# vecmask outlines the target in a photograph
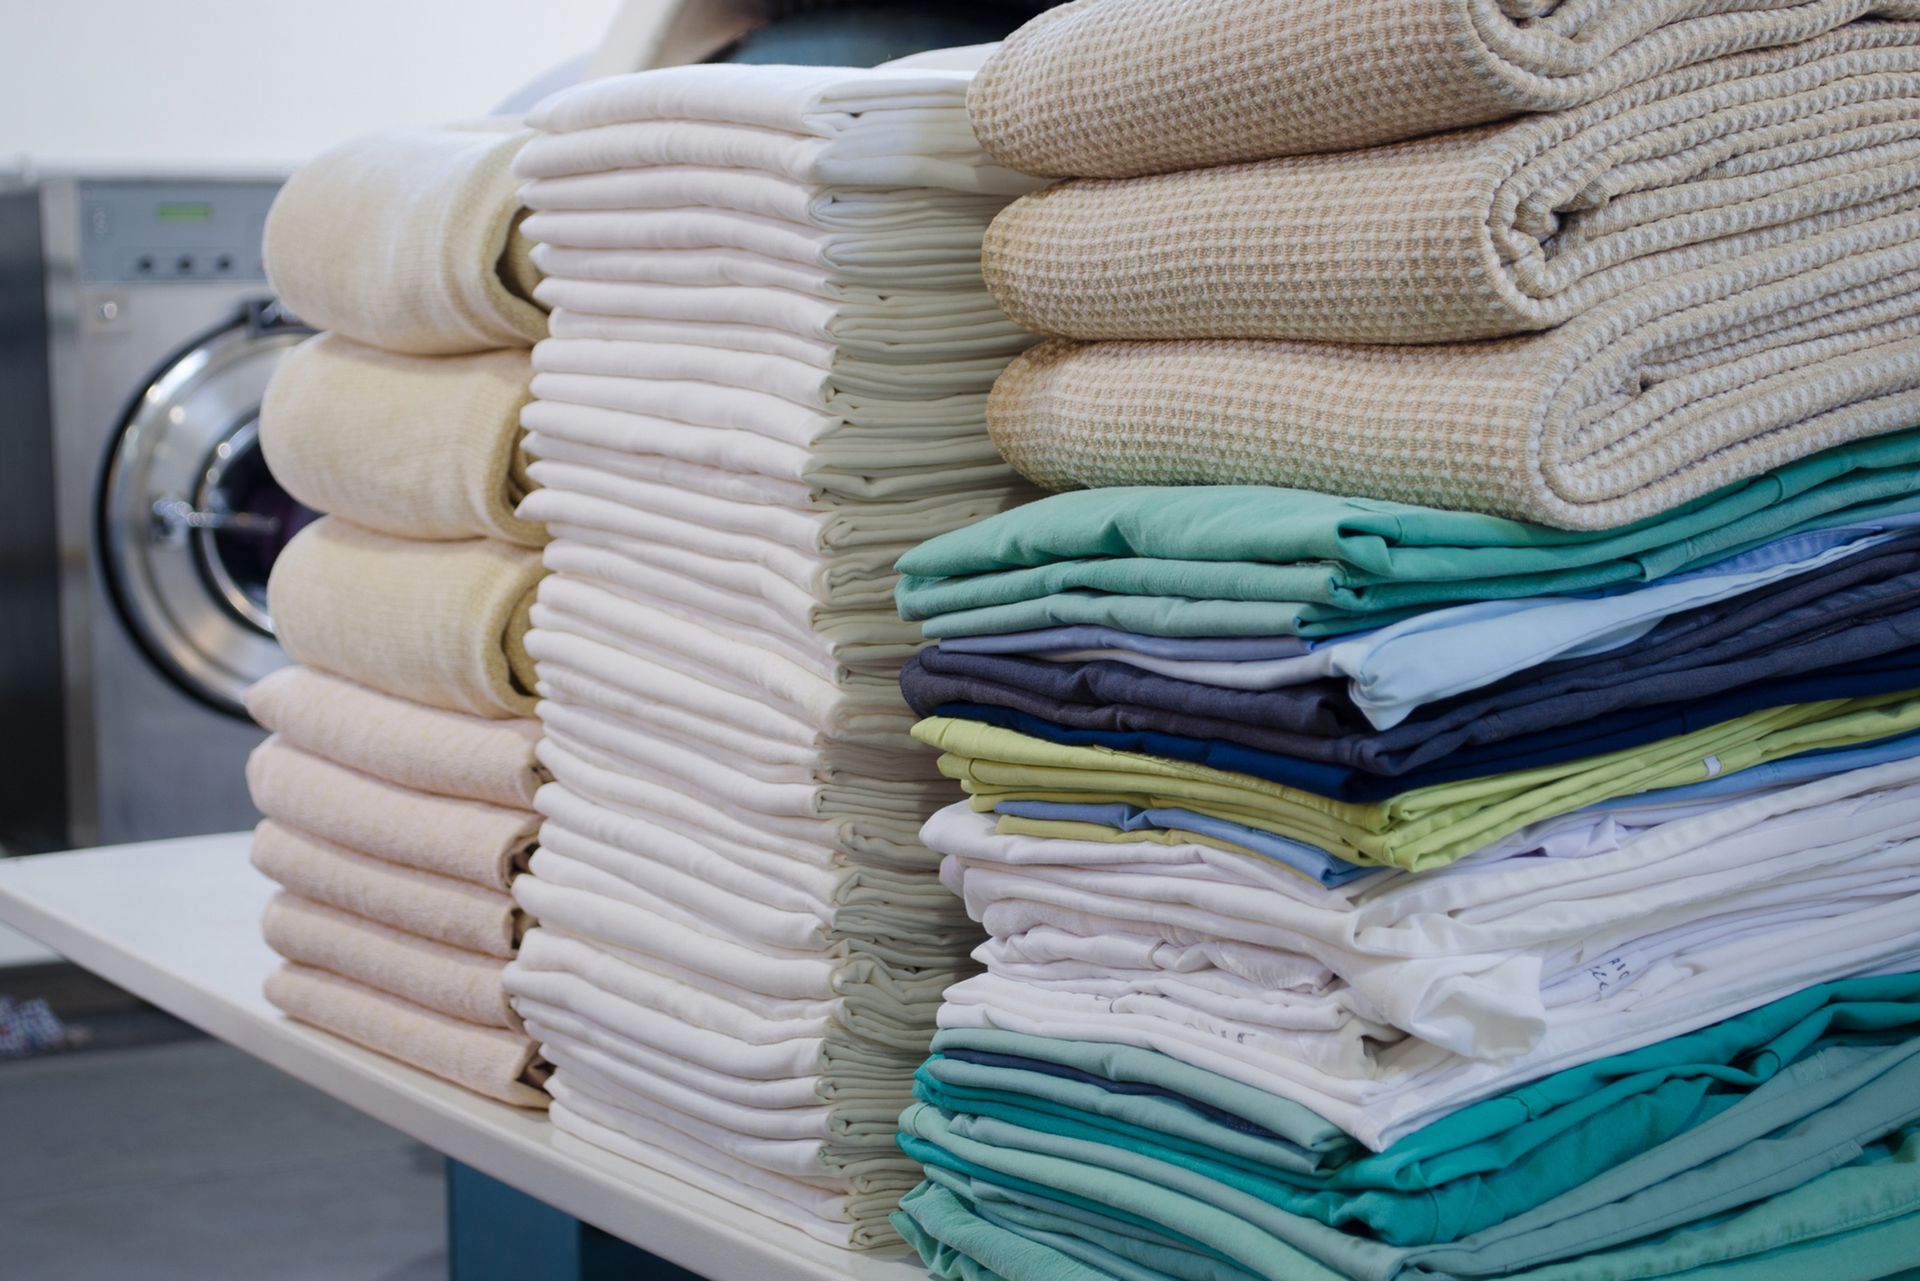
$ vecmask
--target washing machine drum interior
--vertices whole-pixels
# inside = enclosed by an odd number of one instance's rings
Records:
[[[274,482],[258,444],[258,416],[267,382],[284,353],[306,336],[301,329],[261,327],[255,315],[204,336],[167,364],[130,409],[108,451],[100,485],[97,538],[105,580],[124,625],[159,669],[194,697],[239,716],[245,687],[288,661],[273,638],[266,592],[268,573],[281,548],[315,516]]]

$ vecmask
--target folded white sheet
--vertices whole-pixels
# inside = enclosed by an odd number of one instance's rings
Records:
[[[556,1144],[574,1140],[590,1148],[614,1154],[704,1190],[831,1245],[863,1249],[895,1243],[899,1239],[886,1221],[889,1206],[897,1203],[899,1192],[891,1187],[856,1200],[852,1195],[814,1188],[762,1170],[633,1113],[597,1101],[557,1077],[547,1083],[556,1096],[549,1112],[557,1131]]]
[[[973,76],[963,71],[709,65],[665,69],[582,84],[552,96],[528,115],[530,125],[545,132],[520,153],[514,171],[525,179],[659,165],[695,165],[768,170],[804,183],[884,187],[919,187],[1015,195],[1043,184],[995,165],[980,147],[966,119],[965,94]]]
[[[820,769],[835,770],[843,758],[851,770],[883,754],[899,759],[898,741],[913,721],[904,709],[861,719],[846,736],[829,735],[791,712],[734,689],[702,680],[604,639],[556,627],[536,627],[529,637],[529,651],[541,665],[541,674],[571,701],[619,713],[647,715],[675,736],[772,765],[817,762]]]
[[[532,211],[729,210],[820,229],[873,233],[920,230],[963,220],[987,222],[1008,202],[1001,196],[922,188],[870,189],[797,182],[779,175],[747,169],[704,166],[653,166],[588,173],[527,182],[518,194]]]
[[[929,246],[922,238],[892,232],[878,239],[837,232],[795,231],[795,225],[743,214],[721,217],[718,213],[678,226],[669,218],[645,218],[635,212],[615,222],[585,222],[582,228],[563,227],[558,235],[589,234],[596,241],[641,241],[637,243],[537,245],[531,256],[546,274],[574,279],[693,286],[776,288],[827,301],[888,290],[983,289],[977,237],[948,236],[942,246]]]
[[[954,806],[929,823],[929,838],[957,855],[947,871],[997,941],[979,954],[994,972],[950,990],[942,1021],[1146,1045],[1294,1098],[1374,1145],[1511,1084],[1596,1056],[1650,1043],[1829,978],[1915,964],[1920,948],[1902,926],[1920,890],[1920,762],[1905,761],[1764,793],[1649,828],[1575,856],[1482,859],[1421,876],[1391,875],[1325,891],[1252,859],[1198,846],[1154,848],[997,836],[988,818]]]
[[[682,422],[643,412],[550,400],[533,402],[523,412],[523,424],[543,436],[703,467],[801,484],[819,492],[848,497],[882,499],[960,492],[975,486],[1020,492],[1023,484],[997,455],[987,456],[991,443],[969,437],[917,440],[912,449],[880,448],[858,434],[840,433],[832,420],[821,424],[825,434],[796,444],[774,439],[747,426],[712,426]],[[520,505],[523,517],[531,510],[527,505],[537,493]]]
[[[650,379],[707,381],[764,391],[821,412],[842,413],[857,403],[873,408],[883,402],[940,400],[986,392],[1008,361],[997,356],[931,361],[916,358],[885,362],[844,357],[838,346],[826,362],[755,350],[728,343],[700,342],[701,330],[660,321],[664,332],[641,340],[567,337],[546,340],[535,350],[534,367],[543,372],[604,375]],[[745,326],[712,326],[733,331]]]
[[[1032,336],[1005,318],[984,292],[954,290],[942,295],[924,290],[896,303],[886,298],[877,304],[857,296],[830,301],[780,289],[668,285],[639,282],[547,277],[535,292],[545,305],[599,315],[702,324],[756,325],[816,341],[832,342],[845,354],[879,360],[1000,358],[1008,360],[1033,344]],[[617,215],[576,215],[614,219]]]

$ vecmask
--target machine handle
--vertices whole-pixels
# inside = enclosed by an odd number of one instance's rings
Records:
[[[282,524],[278,517],[197,509],[186,499],[170,496],[155,499],[152,509],[154,539],[158,542],[180,542],[193,530],[207,529],[259,537],[271,537],[279,533]]]

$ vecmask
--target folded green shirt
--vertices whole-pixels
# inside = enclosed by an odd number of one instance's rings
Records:
[[[1186,808],[1307,843],[1352,862],[1422,870],[1445,865],[1533,823],[1612,798],[1692,784],[1797,754],[1867,742],[1920,729],[1920,697],[1911,692],[1770,708],[1665,740],[1585,759],[1425,787],[1374,803],[1345,802],[1273,782],[1193,764],[1111,749],[1056,743],[980,722],[944,717],[928,717],[913,728],[914,737],[941,750],[940,769],[963,784],[977,809],[988,810],[1006,800],[1128,804],[1143,808]]]
[[[1330,634],[1445,603],[1579,592],[1648,581],[1723,558],[1787,534],[1920,510],[1920,431],[1841,446],[1717,492],[1652,519],[1610,531],[1564,531],[1483,515],[1270,487],[1130,487],[1053,495],[931,540],[902,557],[898,601],[903,617],[928,620],[927,634],[952,637],[1084,621],[1167,635]]]

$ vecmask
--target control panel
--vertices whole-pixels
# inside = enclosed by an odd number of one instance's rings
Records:
[[[267,212],[279,187],[271,180],[201,180],[181,182],[128,180],[91,180],[80,185],[80,269],[82,282],[110,284],[158,281],[186,282],[203,281],[244,282],[265,280],[260,251]]]

